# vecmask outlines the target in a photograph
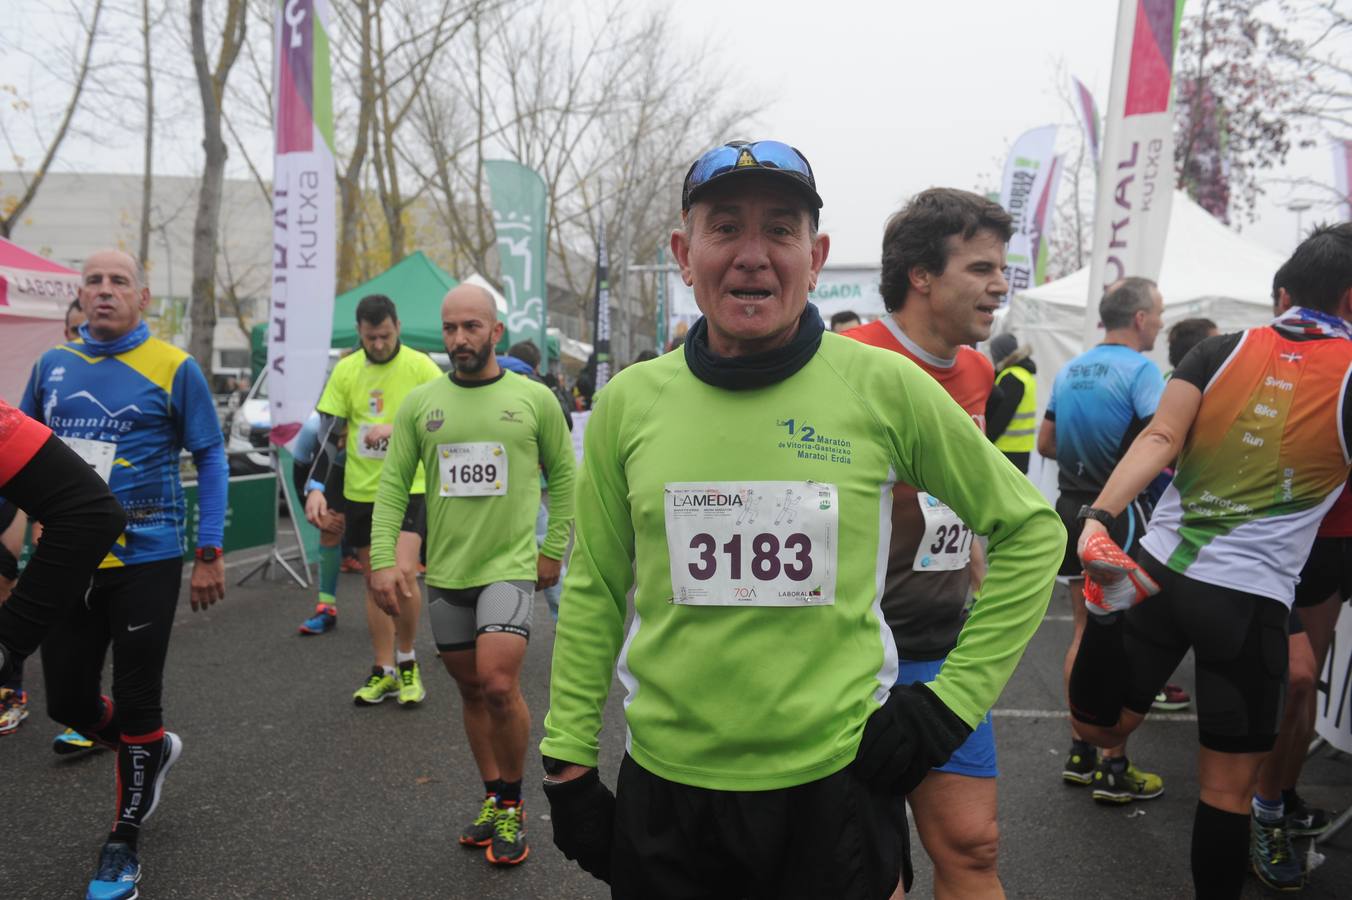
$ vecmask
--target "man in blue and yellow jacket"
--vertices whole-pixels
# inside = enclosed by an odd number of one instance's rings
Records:
[[[164,730],[161,703],[163,670],[189,542],[195,540],[196,560],[191,577],[192,609],[204,609],[224,596],[224,566],[221,558],[227,485],[223,440],[207,383],[194,358],[172,345],[151,337],[142,316],[151,298],[136,260],[119,250],[94,252],[84,264],[79,300],[88,321],[80,328],[80,339],[46,351],[35,366],[21,402],[21,410],[45,424],[105,479],[127,516],[125,529],[95,572],[87,598],[44,640],[42,654],[50,717],[116,750],[117,814],[87,896],[103,900],[135,896],[141,868],[135,851],[141,827],[157,805],[164,776],[183,750],[180,737]],[[179,475],[179,450],[192,453],[199,477],[199,521],[197,535],[188,534],[185,496]],[[113,650],[112,698],[100,695],[102,666],[110,643]]]

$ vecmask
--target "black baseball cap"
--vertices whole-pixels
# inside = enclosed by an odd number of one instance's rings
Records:
[[[682,193],[682,213],[687,212],[711,184],[723,182],[736,176],[771,178],[796,191],[808,201],[814,224],[818,221],[822,200],[816,189],[815,178],[810,164],[800,150],[779,141],[765,140],[755,142],[731,141],[705,152],[692,165],[685,176]]]

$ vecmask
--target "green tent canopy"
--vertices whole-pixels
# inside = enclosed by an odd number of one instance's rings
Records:
[[[382,273],[335,298],[331,339],[331,348],[346,349],[358,345],[355,313],[358,302],[367,295],[382,294],[391,298],[397,307],[401,323],[401,342],[423,352],[444,352],[441,330],[440,305],[445,293],[460,283],[420,251],[416,251]],[[251,330],[252,358],[254,377],[267,365],[267,322],[259,322]]]
[[[406,345],[425,352],[444,352],[440,312],[441,302],[446,293],[460,282],[442,269],[421,251],[416,251],[374,278],[338,296],[334,302],[331,348],[343,349],[358,346],[355,312],[360,299],[372,294],[382,294],[391,298],[397,307],[401,324],[401,341]],[[260,322],[251,331],[253,373],[255,380],[267,363],[267,322]],[[552,335],[549,340],[551,359],[557,359],[559,352],[557,341]],[[506,352],[506,335],[497,348],[498,352]]]

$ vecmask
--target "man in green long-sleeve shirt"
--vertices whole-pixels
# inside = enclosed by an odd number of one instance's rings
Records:
[[[592,873],[612,882],[613,897],[748,896],[879,898],[890,896],[903,867],[905,825],[898,800],[956,748],[994,703],[1044,614],[1065,532],[1054,512],[938,384],[903,357],[828,333],[807,298],[827,257],[829,238],[816,230],[820,200],[808,161],[785,143],[765,141],[715,147],[692,165],[683,188],[684,227],[672,234],[672,252],[703,313],[681,350],[622,371],[599,396],[587,430],[578,495],[577,535],[556,637],[543,751],[556,845]],[[888,556],[892,486],[899,480],[941,498],[977,533],[989,535],[989,571],[972,613],[939,676],[928,684],[896,686],[898,652],[879,608]],[[595,771],[602,709],[617,661],[629,734],[614,798]],[[634,612],[626,633],[627,593],[635,585]]]
[[[483,846],[489,863],[513,866],[527,858],[521,788],[530,717],[518,683],[529,635],[534,591],[557,583],[571,525],[575,461],[568,427],[557,400],[546,386],[500,368],[492,351],[503,332],[491,294],[468,283],[450,291],[442,304],[443,337],[455,369],[449,376],[414,389],[399,409],[376,496],[371,549],[372,589],[379,607],[397,616],[400,596],[412,597],[415,589],[396,566],[395,546],[408,495],[420,462],[426,477],[428,610],[437,647],[461,694],[466,732],[487,793],[477,817],[459,837],[464,846]],[[535,524],[540,504],[540,468],[548,477],[549,532],[537,555]]]

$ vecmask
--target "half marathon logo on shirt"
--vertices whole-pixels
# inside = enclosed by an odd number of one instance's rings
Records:
[[[777,419],[777,427],[783,429],[777,447],[796,454],[796,458],[847,464],[852,464],[851,452],[852,442],[847,439],[836,438],[820,432],[806,420],[794,418]]]

